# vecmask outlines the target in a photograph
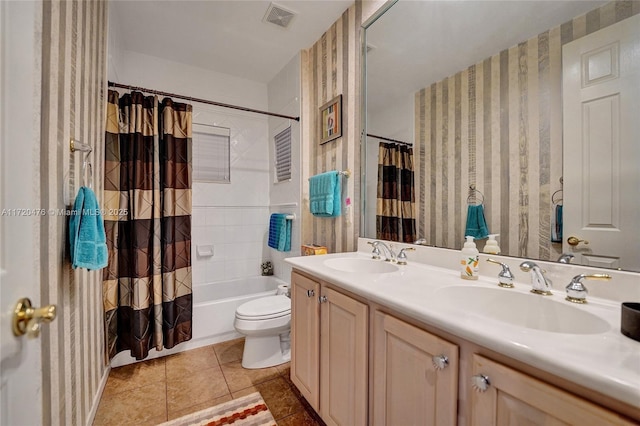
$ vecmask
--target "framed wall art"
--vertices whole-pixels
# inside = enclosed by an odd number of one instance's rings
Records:
[[[342,95],[339,95],[323,105],[320,109],[320,145],[340,137],[342,134]]]

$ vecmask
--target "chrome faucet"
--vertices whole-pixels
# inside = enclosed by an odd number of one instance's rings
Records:
[[[575,257],[573,254],[569,253],[563,253],[558,259],[557,261],[560,263],[569,264]]]
[[[544,271],[535,263],[531,261],[525,261],[520,264],[520,269],[525,272],[531,272],[532,287],[531,292],[536,294],[545,295],[551,295],[552,282],[544,276]]]
[[[491,258],[487,259],[488,262],[500,265],[502,267],[502,271],[498,275],[498,285],[501,287],[510,288],[514,288],[513,280],[514,282],[514,276],[509,267],[509,266],[504,263],[498,261]]]
[[[588,292],[587,289],[582,282],[583,279],[606,280],[610,280],[611,276],[607,274],[581,274],[574,277],[570,283],[566,287],[566,300],[570,301],[570,302],[582,304],[587,303],[586,297]]]
[[[388,261],[394,263],[397,261],[395,252],[391,248],[381,241],[367,242],[374,247],[372,253],[372,257],[375,259],[380,259],[380,251],[379,247],[383,248],[385,252],[385,261]]]
[[[398,265],[406,265],[407,263],[407,257],[405,252],[408,251],[414,251],[417,249],[413,248],[404,248],[399,251],[399,252],[397,256],[397,261]]]

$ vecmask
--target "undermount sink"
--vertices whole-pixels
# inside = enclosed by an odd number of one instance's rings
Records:
[[[344,272],[363,273],[367,273],[374,274],[396,272],[399,268],[395,265],[381,260],[354,258],[338,258],[334,259],[329,259],[324,262],[324,265],[329,268]]]
[[[597,334],[607,332],[610,328],[609,324],[599,317],[562,301],[550,299],[560,295],[546,296],[516,292],[505,289],[468,286],[443,287],[435,292],[438,300],[458,309],[497,320],[516,326],[549,332],[573,334]]]

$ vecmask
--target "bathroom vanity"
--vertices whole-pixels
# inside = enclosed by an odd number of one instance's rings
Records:
[[[549,297],[530,294],[527,276],[520,273],[514,289],[498,288],[496,279],[483,275],[473,284],[461,279],[458,271],[415,262],[403,266],[372,258],[365,252],[286,259],[292,266],[292,381],[328,425],[390,425],[413,424],[437,425],[550,424],[558,420],[569,424],[637,424],[640,420],[640,344],[620,334],[620,303],[593,297],[585,306],[565,302],[563,292],[557,290]]]

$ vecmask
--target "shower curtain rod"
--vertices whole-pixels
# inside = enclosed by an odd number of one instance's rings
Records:
[[[406,142],[389,138],[384,137],[367,133],[367,136],[370,137],[386,141],[405,145],[412,146],[413,144]]]
[[[131,90],[135,90],[147,93],[171,97],[211,105],[239,110],[249,112],[294,120],[299,122],[301,117],[295,117],[259,110],[228,104],[182,95],[145,88],[122,84],[109,81],[108,84],[109,87],[117,87]]]

